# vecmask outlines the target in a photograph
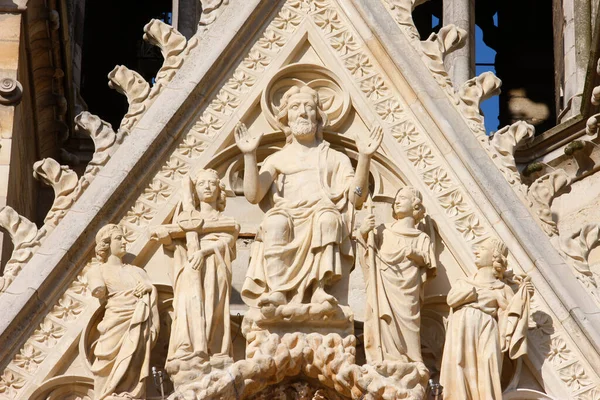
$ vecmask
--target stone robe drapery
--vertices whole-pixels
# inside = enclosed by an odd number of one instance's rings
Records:
[[[486,285],[470,280],[458,280],[448,294],[447,301],[452,310],[448,323],[441,370],[440,382],[444,388],[444,400],[502,400],[501,376],[502,364],[502,350],[508,351],[512,359],[526,353],[526,339],[529,304],[529,294],[525,288],[521,287],[515,296],[510,287],[501,281]]]
[[[195,270],[189,265],[187,243],[182,239],[175,240],[173,278],[174,297],[173,304],[174,314],[171,330],[166,368],[167,372],[174,374],[182,368],[189,369],[197,362],[205,362],[214,357],[231,358],[232,352],[229,303],[232,274],[231,263],[235,256],[235,244],[237,233],[237,226],[234,220],[220,214],[218,220],[225,223],[230,222],[230,233],[222,232],[200,234],[200,248],[217,243],[219,248],[205,258],[199,269]],[[184,363],[191,363],[184,368]]]
[[[418,229],[405,229],[397,232],[391,228],[391,224],[378,226],[375,232],[375,244],[377,248],[376,261],[376,283],[370,282],[372,263],[371,252],[363,238],[359,237],[361,252],[360,258],[366,280],[367,304],[364,327],[365,349],[368,362],[379,362],[383,360],[390,361],[406,361],[405,356],[411,361],[422,361],[420,338],[420,312],[424,291],[424,284],[428,276],[435,276],[437,268],[429,236]],[[378,301],[379,316],[374,315],[373,301]],[[377,337],[377,322],[380,328],[380,338]],[[381,351],[377,348],[381,342]]]
[[[159,324],[159,317],[157,305],[157,291],[153,286],[151,292],[145,294],[140,298],[134,295],[135,286],[140,282],[151,284],[150,279],[143,269],[131,265],[109,266],[105,264],[90,272],[90,287],[96,290],[105,288],[107,295],[104,318],[97,328],[100,334],[99,339],[91,346],[95,359],[91,368],[95,378],[94,391],[96,400],[101,400],[116,394],[134,399],[146,399],[145,381],[150,372],[150,352],[158,336]]]
[[[289,176],[279,173],[271,187],[272,208],[266,212],[265,220],[276,215],[286,219],[289,227],[287,243],[266,248],[262,240],[262,225],[253,244],[251,259],[242,293],[245,303],[256,308],[260,296],[265,292],[280,291],[288,294],[288,302],[301,303],[307,290],[316,281],[325,280],[331,283],[339,279],[344,269],[350,270],[353,259],[352,247],[350,240],[351,222],[353,210],[348,197],[354,174],[349,158],[343,154],[330,148],[328,142],[322,142],[319,146],[318,160],[313,163],[307,162],[306,168],[300,172],[310,177],[304,192],[305,199],[285,198],[285,189]],[[270,163],[267,157],[265,164]]]

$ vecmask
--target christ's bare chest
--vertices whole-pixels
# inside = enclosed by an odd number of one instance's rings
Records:
[[[294,152],[290,152],[283,157],[280,157],[276,166],[278,174],[274,183],[276,186],[276,190],[281,197],[296,201],[301,200],[311,201],[322,197],[323,196],[319,172],[319,153],[316,149],[304,153]]]

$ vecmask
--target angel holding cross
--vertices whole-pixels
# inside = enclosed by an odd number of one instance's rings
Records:
[[[194,370],[207,363],[224,365],[231,361],[232,352],[229,304],[232,274],[231,263],[235,256],[235,245],[240,226],[232,219],[222,214],[226,201],[225,189],[215,170],[200,170],[194,181],[187,176],[183,182],[182,198],[176,208],[171,224],[162,225],[154,229],[151,236],[173,250],[174,264],[172,277],[174,296],[173,302],[174,316],[171,331],[166,367],[168,373],[172,377],[182,370]]]

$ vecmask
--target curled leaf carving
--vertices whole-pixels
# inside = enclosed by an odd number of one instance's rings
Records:
[[[76,116],[75,121],[77,130],[86,134],[94,141],[95,150],[92,159],[88,164],[81,180],[81,186],[87,187],[93,178],[98,172],[108,161],[118,146],[122,141],[124,137],[124,132],[115,133],[110,124],[104,121],[97,116],[85,111]]]
[[[140,74],[122,65],[114,68],[108,75],[110,87],[125,95],[129,104],[129,108],[121,122],[120,128],[127,131],[131,130],[139,120],[148,107],[144,104],[150,93],[150,86]]]
[[[452,24],[442,27],[438,33],[432,33],[428,39],[421,42],[421,48],[423,52],[423,59],[426,64],[440,85],[445,88],[452,88],[453,84],[446,70],[444,63],[444,57],[451,52],[464,46],[466,41],[467,33],[464,29],[459,28]]]
[[[550,207],[555,196],[560,191],[570,184],[571,180],[567,173],[563,170],[559,169],[545,175],[539,178],[531,184],[527,193],[527,197],[531,202],[531,207],[539,219],[543,229],[550,237],[558,233],[557,223],[552,219],[552,214]]]
[[[512,185],[521,183],[521,178],[516,166],[514,155],[516,148],[534,137],[535,131],[534,126],[524,121],[519,121],[511,125],[504,127],[495,133],[491,139],[490,143],[499,156],[494,158],[494,160],[509,182]]]
[[[480,104],[485,100],[500,93],[501,80],[493,73],[488,71],[480,75],[465,82],[458,92],[460,101],[459,108],[465,117],[469,122],[471,128],[479,135],[485,135],[485,129],[483,125],[484,120],[480,108]]]
[[[80,194],[81,188],[78,184],[78,178],[76,173],[67,166],[61,166],[58,162],[51,158],[46,158],[35,163],[33,167],[33,177],[54,188],[55,198],[53,204],[44,221],[46,225],[54,227],[61,220]]]
[[[4,273],[0,280],[0,293],[5,291],[14,280],[23,267],[31,258],[40,245],[42,237],[46,234],[46,230],[38,230],[35,224],[19,214],[9,206],[5,206],[0,209],[0,227],[9,234],[14,247],[12,254],[4,269]]]
[[[143,38],[149,43],[159,48],[164,59],[163,65],[158,72],[156,78],[156,85],[162,85],[170,82],[183,63],[183,53],[187,46],[187,42],[186,38],[171,26],[157,19],[152,19],[144,28],[144,34]]]

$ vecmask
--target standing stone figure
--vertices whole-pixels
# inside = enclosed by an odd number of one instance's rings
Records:
[[[420,314],[423,298],[425,281],[435,276],[437,271],[435,257],[429,236],[415,227],[425,214],[421,193],[413,187],[407,186],[397,192],[391,209],[395,222],[378,226],[374,232],[375,220],[372,214],[366,218],[360,228],[359,247],[363,249],[361,260],[366,281],[368,305],[364,324],[365,350],[368,363],[390,362],[422,362],[420,339]],[[368,234],[375,235],[369,246]]]
[[[359,156],[356,174],[347,156],[330,148],[329,143],[323,140],[323,129],[327,124],[327,114],[323,111],[317,92],[308,86],[294,86],[283,95],[277,117],[287,139],[286,145],[279,151],[267,157],[259,171],[257,165],[256,153],[262,134],[252,137],[243,124],[238,126],[235,133],[237,145],[244,155],[244,195],[249,202],[255,204],[266,198],[268,210],[258,232],[242,294],[244,301],[252,307],[277,306],[288,304],[315,303],[337,305],[337,300],[325,291],[326,287],[339,280],[345,267],[349,271],[353,258],[350,236],[353,208],[361,206],[367,191],[370,160],[382,141],[381,127],[374,127],[367,141],[357,140]]]
[[[122,259],[126,252],[126,244],[122,229],[118,225],[110,224],[103,227],[96,236],[96,257],[103,264],[93,267],[88,274],[88,279],[93,296],[106,301],[104,317],[97,328],[100,334],[98,340],[91,346],[95,359],[91,368],[94,375],[94,386],[95,400],[138,399],[146,399],[146,380],[150,371],[150,352],[156,341],[159,330],[159,315],[157,305],[157,291],[146,272],[139,267],[123,263]]]
[[[528,327],[530,297],[534,290],[528,278],[521,279],[519,288],[516,294],[502,279],[506,270],[508,249],[502,242],[493,239],[488,241],[474,251],[478,270],[473,277],[457,281],[448,294],[447,301],[452,310],[448,324],[442,361],[440,382],[444,388],[444,400],[502,400],[501,376],[503,352],[507,350],[511,359],[516,359],[527,352],[527,343],[526,338]]]
[[[169,344],[166,369],[176,385],[180,383],[176,375],[181,371],[203,370],[209,364],[218,368],[232,361],[232,348],[229,304],[232,275],[231,263],[235,256],[235,248],[239,227],[234,220],[221,214],[226,204],[225,188],[215,170],[201,170],[194,181],[189,178],[184,178],[182,201],[177,205],[172,224],[163,225],[155,229],[152,237],[161,241],[174,251],[173,287],[174,293],[173,305],[174,313]]]

